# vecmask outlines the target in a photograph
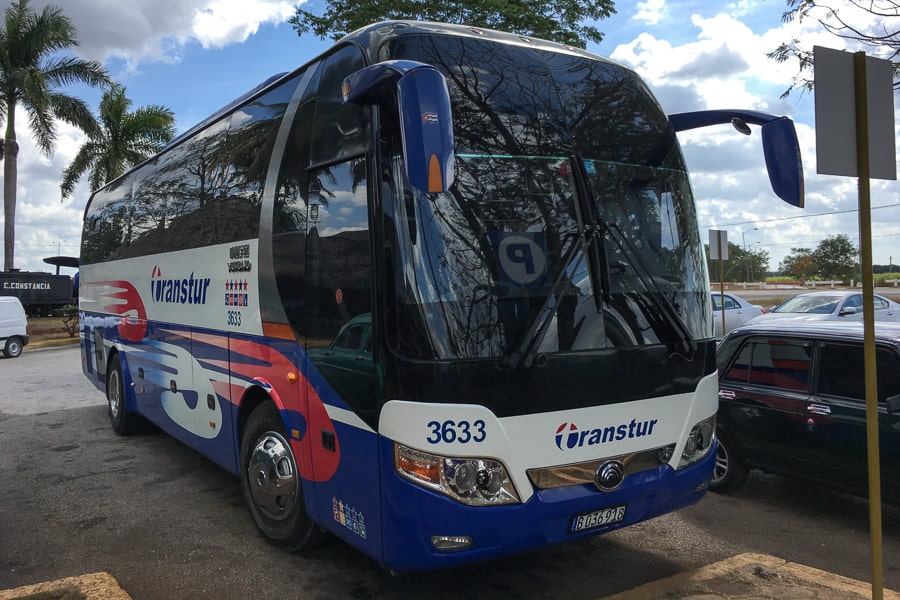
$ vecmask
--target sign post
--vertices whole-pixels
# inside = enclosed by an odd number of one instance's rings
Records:
[[[851,54],[816,46],[814,50],[816,111],[817,173],[858,176],[859,198],[860,244],[863,286],[864,348],[870,529],[870,540],[872,559],[872,600],[883,600],[883,564],[876,352],[874,324],[874,282],[872,264],[870,177],[896,180],[896,160],[894,134],[892,65],[890,61],[867,57],[863,51]]]
[[[723,230],[709,230],[709,236],[710,258],[714,260],[718,259],[720,280],[721,329],[722,337],[725,335],[725,312],[724,289],[724,262],[728,257],[727,232]]]

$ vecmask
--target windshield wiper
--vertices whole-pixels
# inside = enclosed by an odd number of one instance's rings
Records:
[[[692,337],[687,326],[666,296],[653,275],[640,258],[640,254],[617,224],[604,222],[600,220],[602,232],[611,232],[610,238],[627,258],[629,264],[648,293],[638,295],[639,300],[651,299],[657,313],[662,315],[665,321],[678,337],[681,344],[689,354],[693,354],[697,349],[697,343]],[[675,292],[673,290],[673,301]]]

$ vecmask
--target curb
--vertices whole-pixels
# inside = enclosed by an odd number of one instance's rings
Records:
[[[862,600],[872,598],[872,585],[867,583],[762,554],[746,553],[695,570],[682,573],[603,598],[602,600],[633,600],[718,599],[739,598],[743,600],[782,600],[795,599]],[[884,600],[900,600],[900,593],[884,589]]]
[[[130,596],[121,588],[116,580],[108,573],[101,572],[75,577],[66,578],[50,582],[40,583],[8,590],[0,590],[0,600],[27,600],[34,597],[50,600],[132,600]]]

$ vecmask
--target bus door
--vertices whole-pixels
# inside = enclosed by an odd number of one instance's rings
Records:
[[[370,546],[380,554],[380,492],[377,436],[378,378],[373,355],[371,245],[369,233],[366,158],[358,157],[310,172],[307,244],[307,328],[305,344],[308,359],[307,378],[310,403],[321,400],[329,419],[308,423],[320,522],[340,537],[355,545]],[[312,422],[316,412],[309,412]]]

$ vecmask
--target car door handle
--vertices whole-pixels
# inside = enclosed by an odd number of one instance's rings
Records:
[[[728,390],[719,390],[718,395],[719,398],[729,399],[730,400],[735,399],[736,395],[735,392]]]
[[[826,416],[831,414],[831,410],[829,406],[825,405],[817,404],[809,404],[807,407],[807,411],[813,414]]]

